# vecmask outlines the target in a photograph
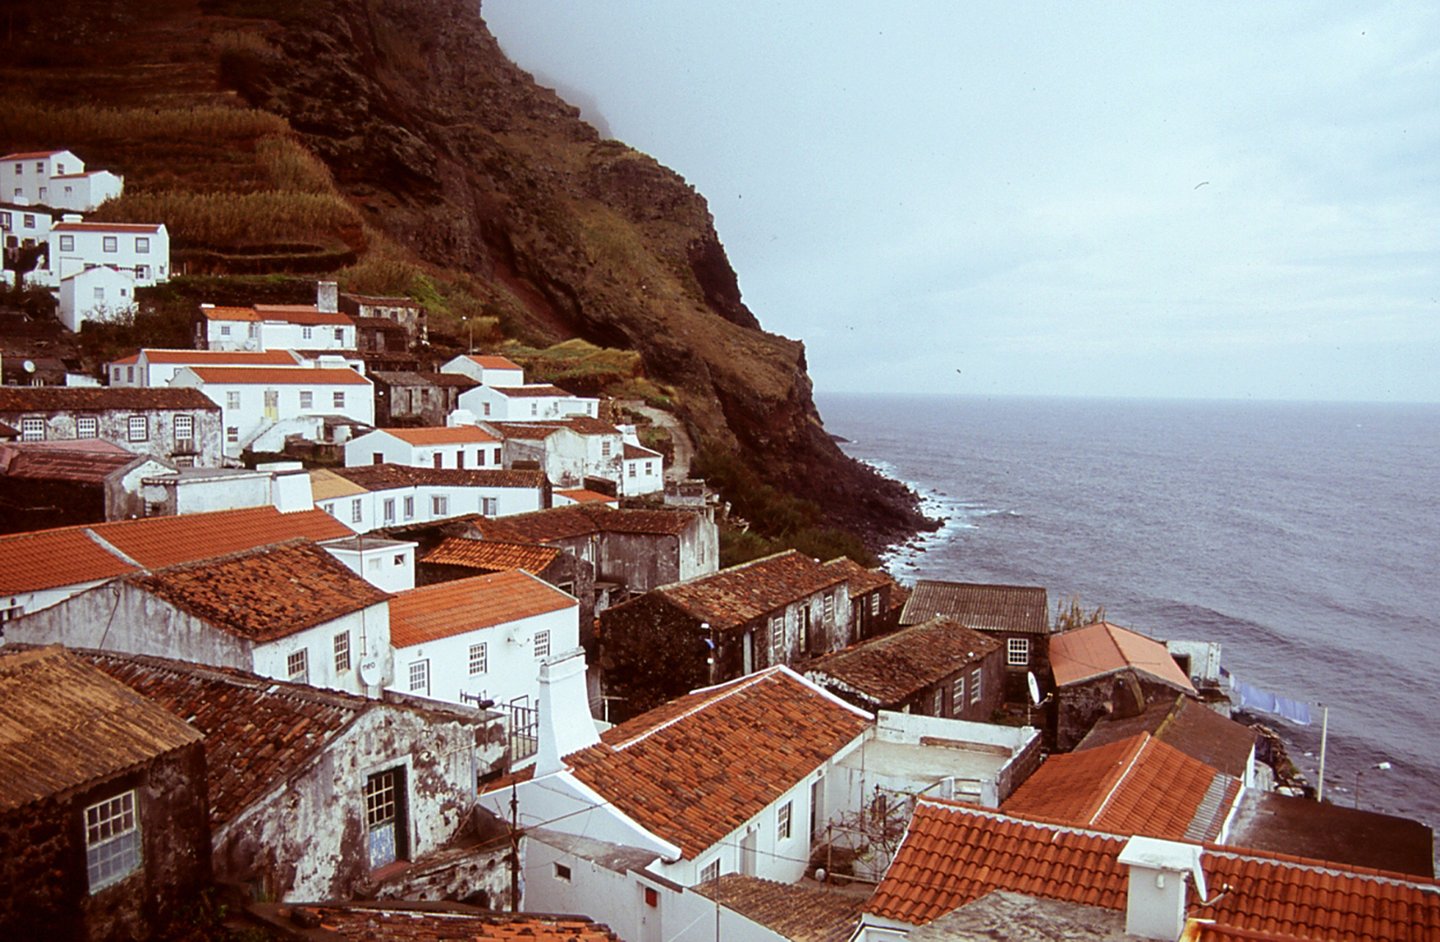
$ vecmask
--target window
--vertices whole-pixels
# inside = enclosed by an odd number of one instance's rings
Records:
[[[176,414],[173,420],[174,435],[177,447],[189,447],[193,444],[194,434],[194,421],[193,416],[186,414]]]
[[[12,229],[12,214],[9,212],[0,212],[0,230],[9,231]]]
[[[231,390],[226,392],[226,408],[232,410],[237,410],[241,408],[241,396],[239,391],[235,390]]]
[[[1008,638],[1007,643],[1007,666],[1027,666],[1029,659],[1029,640],[1025,638]]]
[[[25,228],[36,228],[36,217],[32,214],[25,214],[23,218],[23,224]]]
[[[39,199],[42,203],[48,198],[48,186],[40,186],[38,195]]]
[[[76,421],[76,430],[77,438],[86,439],[92,439],[98,437],[98,418],[94,416],[79,416]]]
[[[116,253],[118,250],[118,237],[114,236],[104,236],[102,239],[102,250],[106,253]]]
[[[345,393],[342,389],[333,393],[333,407],[337,409],[341,409],[345,408]]]
[[[432,495],[432,516],[443,516],[448,514],[448,497],[444,495]]]
[[[484,467],[486,463],[484,449],[478,449],[477,447],[475,454],[475,459],[477,467]]]
[[[334,501],[322,505],[322,509],[328,514],[332,516],[336,516],[336,509]]]
[[[60,235],[59,244],[60,251],[67,252],[74,251],[74,236],[70,235]]]
[[[491,404],[487,402],[488,403],[483,403],[483,416],[491,416]]]
[[[135,236],[135,251],[143,255],[150,251],[150,236]]]
[[[464,469],[465,465],[465,462],[463,449],[457,449],[456,456],[456,469]]]
[[[637,474],[637,464],[634,462],[627,462],[627,476],[630,478],[635,478]]]
[[[227,324],[220,325],[220,335],[223,337],[227,337],[231,336],[231,326]]]
[[[432,457],[432,461],[434,469],[443,469],[443,453],[437,450]]]
[[[309,679],[308,670],[308,649],[302,649],[287,656],[287,674],[290,681],[301,683],[308,683]]]
[[[534,654],[536,658],[544,658],[550,655],[550,630],[538,630],[534,637]]]
[[[936,687],[932,693],[930,707],[930,716],[941,717],[944,715],[944,692],[942,687]]]
[[[148,421],[148,417],[144,416],[130,416],[128,420],[127,433],[128,431],[128,441],[133,442],[139,442],[148,441],[149,437]]]
[[[482,515],[489,517],[497,516],[498,510],[498,499],[486,497],[481,499],[481,509]]]
[[[653,461],[646,460],[644,469],[646,476],[651,476],[654,474]]]
[[[791,819],[792,815],[792,802],[787,802],[778,808],[777,823],[777,840],[786,840],[791,837],[792,829]]]
[[[45,419],[38,417],[24,417],[21,421],[21,441],[36,441],[45,439]]]
[[[785,628],[783,616],[776,616],[771,618],[770,624],[771,646],[771,666],[785,663]]]
[[[343,343],[345,338],[343,328],[336,327],[334,332],[335,336],[335,340],[338,342]]]
[[[601,447],[601,453],[602,457],[611,457],[612,443],[608,440],[602,440]]]
[[[952,682],[951,699],[952,714],[958,716],[962,712],[965,701],[965,682],[962,674]]]
[[[407,553],[398,553],[393,556],[393,565],[398,567],[401,566],[405,566],[407,561]]]
[[[351,523],[361,523],[363,518],[362,503],[361,499],[357,498],[351,500]]]
[[[234,426],[228,426],[226,429],[226,437],[227,443],[234,444],[238,443],[239,439],[238,432],[238,427]]]
[[[833,623],[834,619],[835,601],[834,592],[826,594],[823,598],[823,607],[824,619],[826,623]]]
[[[531,416],[538,416],[538,404],[533,402],[530,405],[530,412]]]
[[[313,408],[313,391],[309,390],[302,390],[299,394],[299,405],[301,409],[309,410]]]
[[[311,340],[313,335],[313,328],[309,326],[302,327],[302,338],[305,340]]]
[[[395,519],[395,498],[387,498],[383,501],[382,510],[383,520],[387,523],[393,523]]]
[[[501,463],[501,449],[497,446],[493,451],[493,461],[498,467]]]
[[[468,673],[472,676],[486,673],[488,669],[488,650],[487,643],[482,642],[469,645],[468,664]]]
[[[407,856],[405,810],[405,780],[403,766],[369,775],[364,789],[365,817],[368,834],[369,865],[373,869],[383,867]]]
[[[102,286],[94,286],[92,289],[92,296],[93,300],[101,302],[105,301],[105,288]]]
[[[414,518],[414,496],[408,496],[404,498],[404,515],[407,520]]]
[[[135,806],[135,791],[131,790],[88,807],[84,811],[86,851],[89,890],[92,894],[119,881],[140,868],[140,831]]]
[[[972,704],[980,701],[982,694],[982,670],[977,668],[971,672],[970,683],[971,688],[970,693],[970,701]]]
[[[351,666],[351,654],[350,635],[349,631],[343,631],[333,636],[333,646],[335,670],[337,675],[349,670]]]
[[[571,882],[572,874],[570,867],[556,862],[554,865],[554,874],[555,878],[567,883]]]
[[[413,693],[418,693],[429,696],[430,686],[429,659],[422,659],[410,663],[408,670],[408,690]]]
[[[36,161],[35,166],[35,170],[37,174],[44,174],[45,170],[43,161]]]
[[[720,874],[720,862],[718,858],[705,865],[701,870],[699,879],[701,883],[711,882],[718,879]]]
[[[870,605],[870,612],[872,616],[878,616],[880,612],[880,594],[877,592],[871,594],[869,601]]]

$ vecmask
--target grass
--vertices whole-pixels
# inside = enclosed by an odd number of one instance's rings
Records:
[[[106,203],[87,218],[97,221],[149,221],[165,223],[176,248],[204,247],[224,250],[257,246],[306,244],[323,246],[360,241],[361,220],[354,208],[337,195],[308,192],[276,191],[253,193],[198,193],[170,190],[155,192],[128,193]]]
[[[191,139],[207,141],[212,147],[239,140],[247,141],[270,135],[289,135],[291,131],[285,119],[265,111],[239,107],[201,106],[190,108],[130,108],[75,105],[60,107],[17,98],[2,98],[0,102],[0,137],[14,141],[29,140],[48,147],[61,140],[66,147],[85,157],[85,145],[96,142],[132,140],[143,138],[174,141]]]

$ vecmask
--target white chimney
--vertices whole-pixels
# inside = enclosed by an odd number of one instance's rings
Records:
[[[316,305],[318,310],[323,313],[338,313],[338,283],[331,281],[318,281],[317,286],[317,300]]]
[[[1186,924],[1187,876],[1194,881],[1199,900],[1206,897],[1204,874],[1200,864],[1201,846],[1140,836],[1129,839],[1117,860],[1129,868],[1126,913],[1126,932],[1131,935],[1174,942],[1180,938]]]
[[[538,751],[534,773],[536,777],[558,771],[564,767],[563,758],[572,753],[598,743],[600,739],[589,708],[584,650],[577,648],[542,661],[539,670],[539,714]]]
[[[446,422],[448,427],[475,426],[478,424],[478,420],[474,412],[466,409],[456,409],[447,415]]]
[[[283,513],[311,510],[315,507],[310,477],[300,462],[292,462],[287,461],[257,464],[257,470],[269,472],[271,476],[271,501],[277,509]]]

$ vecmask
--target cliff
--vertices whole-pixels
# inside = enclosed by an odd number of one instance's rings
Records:
[[[873,548],[924,525],[907,490],[843,456],[824,431],[813,403],[802,343],[766,332],[745,304],[703,198],[678,175],[619,142],[602,139],[573,108],[506,59],[473,4],[452,0],[160,0],[141,9],[94,0],[25,1],[12,11],[5,40],[11,64],[0,70],[13,94],[74,103],[78,86],[93,83],[84,101],[127,107],[248,107],[284,118],[305,149],[321,157],[355,220],[334,224],[340,259],[365,258],[381,245],[465,283],[506,333],[536,345],[574,338],[639,352],[646,375],[673,390],[672,407],[713,454],[735,453],[766,482],[820,503],[831,522],[862,535]],[[86,142],[91,165],[127,167],[127,195],[207,178],[211,187],[239,188],[223,168],[255,141],[169,140],[139,154],[134,144],[98,134]],[[42,140],[20,120],[0,121],[0,146],[13,149],[77,145],[75,140]]]

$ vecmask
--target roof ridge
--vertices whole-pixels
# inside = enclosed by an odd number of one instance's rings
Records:
[[[727,698],[732,694],[748,688],[774,675],[782,669],[783,665],[777,665],[736,681],[709,688],[703,688],[693,691],[691,695],[702,694],[712,691],[720,691],[715,696],[704,697],[693,707],[671,718],[620,744],[608,744],[615,752],[622,752],[632,746],[644,741],[654,734],[666,729],[704,709]]]
[[[147,567],[124,552],[89,526],[81,526],[76,528],[94,542],[102,549],[112,554],[123,562],[135,566],[141,573],[148,572]],[[135,572],[127,575],[135,575]]]

